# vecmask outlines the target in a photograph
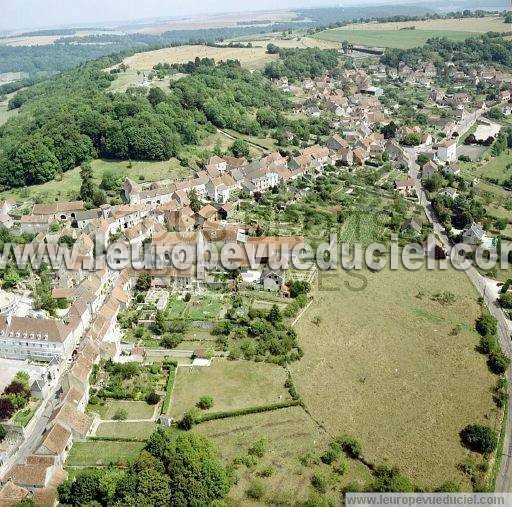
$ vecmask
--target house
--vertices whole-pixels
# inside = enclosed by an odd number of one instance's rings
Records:
[[[441,143],[437,147],[437,157],[440,161],[445,162],[457,162],[457,144],[456,140],[452,139],[448,139]]]
[[[36,454],[41,455],[57,456],[59,460],[60,464],[64,464],[68,453],[72,445],[72,431],[60,423],[56,423],[44,436],[41,444],[38,449]]]
[[[435,163],[430,160],[424,164],[422,168],[422,178],[424,179],[428,179],[432,178],[432,176],[438,172],[438,167]]]
[[[444,245],[438,237],[433,235],[429,235],[422,243],[423,250],[425,255],[430,258],[438,260],[446,258],[446,253]]]
[[[454,176],[458,176],[460,173],[460,167],[456,164],[449,164],[449,165],[442,168],[442,172],[445,174]]]
[[[477,245],[479,244],[484,240],[485,232],[481,226],[474,222],[463,231],[462,236],[463,243],[470,245]]]
[[[88,435],[93,425],[93,419],[78,410],[72,405],[68,401],[57,407],[51,416],[48,423],[48,428],[52,428],[55,424],[59,424],[70,430],[74,438],[82,438]]]
[[[12,217],[6,214],[0,214],[0,226],[2,226],[6,228],[12,228],[14,224]]]
[[[457,190],[451,187],[447,187],[443,189],[441,189],[438,193],[438,195],[442,196],[451,197],[449,198],[454,199],[456,198],[458,194]]]
[[[20,220],[20,228],[21,232],[36,234],[40,232],[46,232],[49,230],[50,220],[50,215],[23,215]]]
[[[339,134],[334,134],[327,139],[325,143],[328,149],[336,152],[344,148],[348,148],[349,146],[348,142],[342,138]]]
[[[417,235],[421,234],[422,228],[422,222],[418,218],[414,217],[413,218],[407,219],[404,223],[401,229],[401,232],[406,232],[414,234],[412,235]]]
[[[307,116],[315,118],[319,118],[321,115],[321,110],[316,106],[310,106],[312,107],[308,107],[304,110],[304,114]]]
[[[0,507],[13,507],[23,501],[29,494],[28,490],[15,484],[9,479],[3,486],[0,490]]]
[[[265,267],[262,274],[261,281],[264,290],[272,292],[279,292],[282,290],[284,283],[284,270],[280,269],[273,270],[268,267]]]
[[[404,180],[396,180],[394,184],[395,188],[396,191],[405,196],[409,196],[414,194],[415,190],[416,180],[412,179],[406,179]]]
[[[76,219],[76,213],[84,209],[84,201],[72,201],[70,202],[65,202],[48,205],[42,204],[34,204],[32,211],[32,215],[42,215],[49,216],[51,221],[58,220],[67,221]]]

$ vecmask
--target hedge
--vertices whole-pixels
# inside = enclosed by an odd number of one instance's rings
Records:
[[[221,419],[259,413],[281,409],[295,406],[302,405],[302,400],[298,399],[296,400],[292,399],[284,402],[261,406],[251,407],[230,411],[218,412],[210,414],[205,414],[200,416],[195,420],[196,424],[213,420]]]
[[[169,371],[169,375],[166,388],[166,394],[162,406],[161,411],[161,415],[167,414],[170,404],[173,387],[176,375],[176,368],[174,368]]]
[[[139,438],[121,437],[95,436],[89,436],[91,437],[87,437],[86,441],[97,441],[120,442],[130,442],[143,443],[147,442],[147,438]]]
[[[501,287],[500,294],[504,294],[508,292],[509,289],[511,284],[512,284],[512,279],[508,278],[510,279],[507,279],[503,286]]]

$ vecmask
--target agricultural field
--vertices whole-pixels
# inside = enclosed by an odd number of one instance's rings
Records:
[[[238,479],[227,497],[235,505],[255,505],[247,497],[246,490],[255,483],[262,483],[265,494],[262,502],[275,505],[292,505],[309,498],[313,491],[311,480],[314,473],[321,472],[338,488],[350,483],[366,484],[371,478],[367,469],[357,461],[347,460],[347,468],[342,477],[336,475],[328,466],[321,463],[319,458],[325,451],[330,440],[329,435],[300,407],[291,407],[270,412],[248,415],[203,423],[195,427],[193,431],[207,436],[213,440],[225,465],[231,465],[234,460],[248,454],[249,447],[259,440],[264,438],[266,451],[255,466],[249,467],[241,464],[236,466],[235,475]],[[327,495],[336,505],[339,500],[339,493],[329,491]],[[269,467],[274,471],[270,477],[261,477],[263,470]]]
[[[209,412],[217,412],[270,404],[288,400],[290,397],[284,386],[287,376],[284,369],[276,365],[246,361],[231,361],[215,358],[210,367],[200,368],[179,368],[176,377],[170,408],[170,415],[178,420],[187,410],[194,407],[202,396],[212,396],[214,403]]]
[[[94,412],[98,414],[102,420],[112,420],[119,409],[126,410],[128,420],[141,419],[151,419],[153,416],[156,408],[154,405],[150,405],[143,401],[133,401],[115,400],[107,399],[104,405],[89,405],[88,410],[90,412]]]
[[[380,222],[379,215],[373,215],[369,213],[355,213],[350,215],[344,223],[341,229],[339,239],[341,243],[360,244],[365,246],[379,239],[384,229],[384,225]]]
[[[157,429],[157,424],[153,422],[107,422],[103,423],[100,423],[96,432],[96,436],[103,437],[118,438],[146,439]]]
[[[73,445],[66,462],[66,466],[73,467],[79,467],[103,465],[114,463],[125,462],[135,457],[141,451],[145,444],[137,442],[121,442],[101,441],[87,440],[89,441],[75,442]]]
[[[130,168],[128,161],[114,161],[98,159],[92,162],[95,181],[99,184],[104,173],[110,171],[117,173],[121,178],[128,177],[140,183],[165,179],[177,179],[192,175],[190,169],[181,166],[176,159],[160,162],[133,161]],[[48,203],[75,199],[81,184],[79,167],[62,174],[61,178],[42,184],[5,191],[0,194],[2,199],[9,198],[20,200],[34,200],[39,202]]]
[[[242,66],[251,70],[261,70],[267,63],[277,59],[279,55],[271,55],[266,53],[266,44],[260,47],[246,48],[225,48],[211,47],[199,45],[192,45],[166,48],[148,52],[138,53],[125,59],[124,63],[134,70],[149,71],[158,63],[186,63],[197,58],[212,58],[216,61],[235,59],[239,60]]]
[[[470,453],[460,445],[459,431],[470,423],[488,424],[500,430],[500,414],[490,395],[497,378],[487,369],[485,357],[475,351],[480,339],[473,327],[480,314],[476,293],[464,274],[455,270],[409,271],[402,268],[398,271],[363,272],[355,273],[340,272],[322,275],[321,291],[316,289],[314,302],[295,327],[305,354],[302,361],[289,365],[295,385],[313,418],[331,434],[349,433],[361,442],[364,457],[373,463],[400,467],[402,472],[421,487],[433,488],[450,479],[460,482],[465,489],[471,489],[468,480],[457,467]],[[455,296],[453,304],[441,304],[432,297],[447,290]]]
[[[376,23],[352,24],[339,28],[322,31],[312,37],[322,40],[340,42],[346,40],[352,44],[373,47],[388,47],[406,49],[423,45],[429,38],[440,37],[445,37],[455,41],[464,40],[472,35],[491,31],[500,32],[509,30],[502,17],[489,17],[481,18],[448,19],[387,23]]]

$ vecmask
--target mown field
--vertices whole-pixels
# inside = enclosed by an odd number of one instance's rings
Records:
[[[446,37],[455,41],[464,40],[474,34],[492,31],[497,32],[504,32],[510,30],[502,17],[490,16],[483,18],[446,19],[387,23],[369,23],[348,25],[343,27],[324,31],[312,36],[321,40],[340,42],[346,40],[353,44],[365,46],[390,47],[405,49],[422,45],[430,38],[437,37]]]
[[[480,314],[476,293],[463,273],[453,271],[407,271],[403,268],[398,271],[363,272],[364,280],[354,278],[345,272],[322,275],[321,291],[316,290],[316,300],[295,327],[305,354],[302,360],[291,365],[291,372],[296,386],[312,416],[332,434],[348,433],[360,440],[365,458],[377,464],[396,465],[421,487],[433,488],[451,479],[461,482],[464,488],[471,489],[467,479],[457,468],[469,453],[460,444],[459,433],[468,423],[498,425],[499,415],[492,400],[491,390],[497,379],[487,369],[485,358],[475,350],[479,340],[473,324]],[[448,290],[455,295],[455,303],[448,305],[433,301],[432,295]]]
[[[276,60],[279,56],[266,54],[266,44],[260,47],[246,48],[221,48],[198,45],[182,46],[162,49],[148,52],[138,53],[125,59],[124,62],[132,69],[143,71],[150,71],[157,63],[186,63],[197,58],[212,58],[216,61],[235,59],[239,60],[242,65],[251,70],[262,69],[266,63]]]
[[[291,399],[284,386],[287,377],[284,369],[278,366],[270,364],[245,361],[231,361],[215,358],[210,367],[202,368],[179,368],[177,373],[169,412],[172,417],[179,419],[188,410],[195,407],[201,396],[212,396],[214,403],[213,407],[207,411],[212,413],[249,407],[267,405]]]
[[[152,422],[108,422],[99,424],[98,428],[95,435],[101,437],[118,438],[146,439],[157,429],[157,424]]]
[[[90,405],[89,410],[98,414],[102,420],[112,420],[117,412],[122,409],[126,411],[127,415],[127,419],[131,420],[136,419],[151,419],[155,410],[155,406],[150,405],[143,401],[135,401],[113,400],[108,399],[104,405]]]
[[[120,442],[98,441],[89,440],[82,442],[75,442],[72,447],[66,462],[67,466],[77,467],[101,465],[105,465],[111,463],[125,462],[136,457],[145,444],[136,442]]]

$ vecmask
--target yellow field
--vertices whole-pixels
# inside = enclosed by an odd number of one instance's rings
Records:
[[[459,31],[466,32],[483,33],[491,31],[498,32],[511,31],[510,25],[504,23],[504,18],[495,16],[490,16],[483,18],[443,19],[433,20],[384,23],[377,23],[351,24],[338,29],[342,31],[349,30],[398,30],[402,28],[410,27],[414,26],[418,29],[423,30],[446,31]]]
[[[168,48],[147,52],[139,53],[125,59],[123,62],[133,69],[143,71],[150,71],[157,63],[186,63],[197,58],[212,58],[216,61],[224,61],[230,59],[237,59],[245,67],[251,70],[262,69],[266,63],[277,59],[278,55],[270,55],[266,53],[266,46],[250,48],[220,48],[196,45]]]
[[[315,301],[296,326],[304,353],[302,360],[290,366],[294,382],[312,416],[332,434],[349,433],[361,441],[364,457],[377,464],[396,465],[420,487],[433,488],[451,479],[461,482],[464,488],[470,489],[470,485],[457,467],[469,453],[460,445],[459,432],[469,423],[493,425],[499,432],[499,414],[492,400],[491,390],[497,379],[488,370],[484,356],[475,351],[479,338],[473,326],[480,313],[476,293],[464,274],[456,271],[407,271],[403,268],[398,271],[363,272],[368,284],[364,290],[348,290],[347,283],[354,288],[360,288],[362,282],[343,273],[327,275],[323,282],[324,291],[317,289]],[[444,291],[451,291],[457,300],[451,305],[444,305],[432,300],[432,295]]]

